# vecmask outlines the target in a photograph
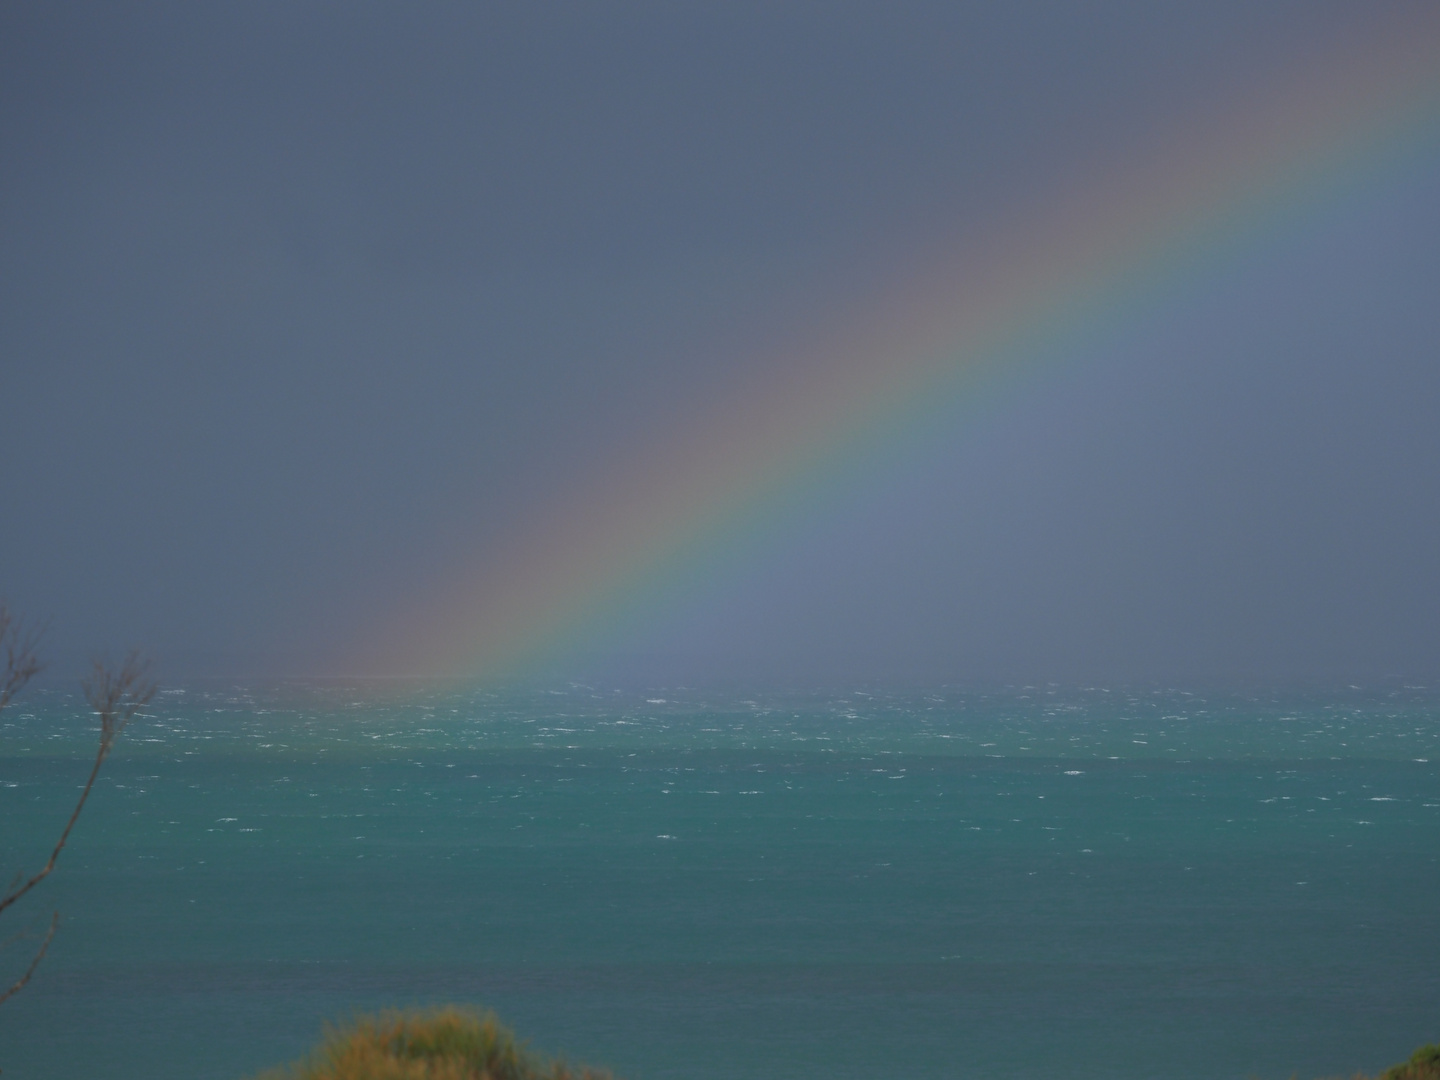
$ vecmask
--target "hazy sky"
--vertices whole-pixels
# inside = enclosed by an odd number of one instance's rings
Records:
[[[492,551],[511,523],[740,384],[763,386],[767,358],[901,275],[914,252],[1056,196],[1057,177],[1143,151],[1189,117],[1409,6],[1375,2],[898,3],[76,4],[0,4],[0,598],[52,625],[47,647],[66,665],[94,650],[144,644],[169,674],[334,671],[355,636]],[[1433,130],[1387,164],[1324,193],[1180,275],[1182,281],[955,409],[951,422],[848,469],[693,565],[685,580],[583,644],[585,665],[669,678],[1345,679],[1440,676],[1440,142]]]

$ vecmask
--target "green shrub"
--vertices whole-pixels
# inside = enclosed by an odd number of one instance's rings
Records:
[[[574,1067],[530,1053],[493,1014],[453,1007],[425,1010],[388,1011],[377,1016],[361,1016],[348,1026],[327,1029],[323,1042],[303,1060],[262,1073],[254,1080],[613,1080],[607,1071]]]
[[[1378,1075],[1373,1080],[1440,1080],[1440,1043],[1419,1047],[1408,1061],[1391,1067]],[[1357,1072],[1350,1080],[1372,1080],[1364,1074]]]
[[[1391,1067],[1380,1075],[1379,1080],[1440,1080],[1440,1043],[1419,1047],[1407,1062]]]

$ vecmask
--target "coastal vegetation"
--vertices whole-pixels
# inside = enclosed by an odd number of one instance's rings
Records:
[[[1392,1067],[1381,1074],[1378,1080],[1440,1080],[1440,1042],[1423,1046],[1416,1050],[1408,1061]]]
[[[260,1073],[251,1080],[615,1080],[608,1070],[572,1065],[531,1052],[490,1012],[452,1005],[422,1010],[390,1010],[375,1016],[360,1016],[347,1025],[328,1028],[321,1044],[299,1061]],[[1409,1060],[1385,1070],[1374,1080],[1440,1080],[1440,1042],[1418,1048]],[[1352,1080],[1369,1080],[1359,1073]]]
[[[531,1052],[491,1013],[453,1006],[424,1010],[388,1011],[376,1016],[360,1016],[347,1026],[329,1029],[321,1044],[303,1060],[261,1073],[253,1080],[612,1080],[610,1072],[566,1063]]]

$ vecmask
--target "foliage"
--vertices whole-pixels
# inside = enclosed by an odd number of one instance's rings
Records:
[[[1440,1043],[1420,1047],[1414,1052],[1409,1060],[1391,1067],[1378,1075],[1373,1080],[1440,1080]],[[1372,1080],[1364,1074],[1358,1072],[1349,1080]]]
[[[1423,1046],[1416,1050],[1407,1062],[1391,1067],[1381,1074],[1378,1080],[1440,1080],[1440,1043]]]
[[[607,1071],[573,1067],[531,1053],[490,1013],[450,1006],[427,1010],[388,1011],[376,1016],[360,1016],[349,1026],[328,1029],[322,1044],[303,1060],[262,1073],[254,1080],[613,1080]]]

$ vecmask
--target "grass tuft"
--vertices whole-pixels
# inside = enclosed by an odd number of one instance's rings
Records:
[[[1407,1062],[1391,1067],[1381,1074],[1378,1080],[1440,1080],[1440,1043],[1419,1047]]]
[[[350,1025],[327,1028],[323,1042],[303,1060],[261,1073],[254,1080],[613,1080],[609,1071],[570,1066],[562,1061],[545,1058],[526,1049],[491,1013],[451,1006],[426,1010],[387,1011],[377,1016],[359,1016]]]
[[[1420,1047],[1414,1052],[1409,1060],[1389,1068],[1378,1075],[1374,1080],[1440,1080],[1440,1043]],[[1373,1080],[1362,1073],[1357,1073],[1350,1080]]]

